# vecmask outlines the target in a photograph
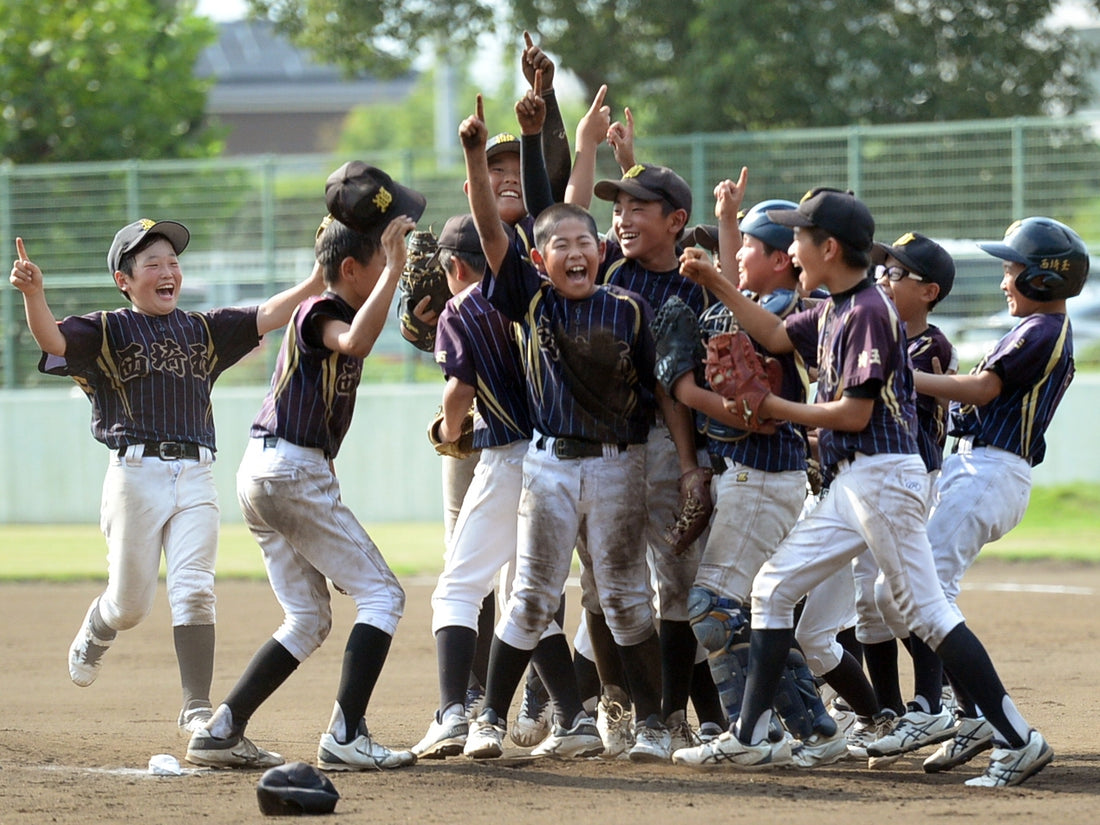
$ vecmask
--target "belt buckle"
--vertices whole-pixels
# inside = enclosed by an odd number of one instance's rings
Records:
[[[158,457],[162,460],[176,460],[184,457],[184,445],[180,442],[171,441],[167,442],[158,442]]]
[[[577,457],[572,449],[572,444],[570,440],[558,438],[553,441],[553,453],[556,458],[564,460],[573,459]]]

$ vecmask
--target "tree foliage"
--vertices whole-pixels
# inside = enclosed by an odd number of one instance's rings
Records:
[[[60,162],[136,158],[199,157],[218,155],[221,149],[220,136],[203,123],[209,82],[192,77],[197,55],[216,38],[216,29],[207,19],[193,15],[193,3],[170,0],[59,0],[47,4],[36,0],[5,0],[0,6],[0,158],[18,163]]]
[[[652,134],[869,124],[1073,113],[1088,96],[1087,73],[1096,63],[1096,54],[1072,32],[1052,30],[1045,24],[1056,0],[679,0],[508,0],[497,3],[472,0],[248,0],[253,11],[274,20],[296,42],[348,69],[382,73],[407,68],[413,56],[428,43],[445,42],[458,51],[474,49],[477,35],[496,25],[533,31],[539,44],[580,78],[588,95],[606,81],[614,110],[629,104],[641,128]],[[1099,9],[1100,0],[1086,0]]]

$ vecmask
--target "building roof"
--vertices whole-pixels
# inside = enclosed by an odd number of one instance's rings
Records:
[[[244,20],[219,23],[219,39],[200,54],[195,69],[196,76],[213,78],[214,82],[208,96],[207,111],[212,115],[346,111],[357,105],[403,100],[416,82],[416,74],[412,72],[391,80],[376,79],[364,73],[348,79],[337,66],[317,63],[309,53],[295,47],[267,21]]]

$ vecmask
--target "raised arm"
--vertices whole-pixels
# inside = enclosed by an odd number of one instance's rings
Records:
[[[323,271],[321,265],[315,262],[310,276],[298,284],[272,296],[260,305],[257,315],[257,331],[261,336],[273,330],[278,329],[286,325],[296,307],[306,298],[320,293],[324,290]]]
[[[556,64],[534,42],[529,32],[524,31],[525,48],[521,60],[523,72],[529,84],[533,86],[536,71],[541,71],[542,77],[541,96],[545,102],[546,111],[543,132],[543,151],[552,193],[552,203],[564,200],[566,186],[570,173],[570,149],[566,130],[553,86]]]
[[[543,139],[543,127],[545,122],[546,106],[541,94],[542,84],[541,80],[542,74],[540,70],[535,73],[533,85],[514,106],[521,132],[520,155],[524,204],[529,214],[536,217],[547,207],[556,201],[547,171]]]
[[[475,113],[464,120],[458,131],[465,158],[467,179],[467,194],[471,211],[489,267],[494,272],[498,272],[508,252],[509,239],[500,219],[491,184],[486,156],[486,146],[488,135],[484,120],[483,96],[477,94]]]
[[[325,346],[335,352],[362,358],[369,354],[382,330],[387,319],[397,285],[405,263],[407,251],[405,236],[415,228],[415,221],[403,215],[392,220],[382,232],[381,243],[386,255],[386,264],[368,298],[358,310],[350,325],[333,320],[326,323],[322,335]]]
[[[601,85],[589,109],[578,123],[576,135],[576,157],[565,196],[566,202],[589,208],[591,203],[595,181],[596,156],[598,147],[606,138],[609,129],[610,117],[610,108],[604,104],[607,91],[607,85]]]
[[[17,258],[13,263],[10,278],[11,284],[22,293],[28,326],[36,342],[44,352],[60,357],[65,355],[66,348],[66,340],[58,328],[56,319],[49,307],[44,294],[44,280],[42,270],[28,258],[22,238],[16,237]]]

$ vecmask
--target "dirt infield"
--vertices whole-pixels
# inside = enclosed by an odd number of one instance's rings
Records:
[[[1057,753],[1054,764],[1021,788],[997,791],[970,790],[961,784],[984,766],[983,759],[947,774],[926,776],[920,769],[921,753],[875,773],[852,761],[814,770],[780,769],[762,773],[702,772],[670,766],[636,766],[626,762],[533,760],[514,748],[503,760],[476,763],[461,757],[386,773],[332,775],[341,796],[335,815],[339,820],[408,823],[563,825],[569,823],[684,825],[736,821],[765,825],[805,820],[815,824],[929,821],[1082,823],[1100,820],[1100,730],[1095,711],[1100,672],[1100,567],[981,562],[970,572],[960,605],[992,654],[1009,689],[1029,720],[1043,731]],[[191,771],[180,777],[155,778],[146,772],[150,755],[165,752],[182,759],[186,744],[175,732],[179,688],[163,589],[150,619],[119,637],[96,684],[83,690],[70,683],[65,663],[67,648],[98,585],[0,584],[0,823],[243,823],[264,821],[254,799],[258,772]],[[409,747],[423,734],[435,705],[437,688],[429,602],[431,581],[405,581],[409,603],[367,718],[372,731],[382,743]],[[353,615],[349,600],[338,597],[332,637],[260,710],[249,727],[249,736],[291,760],[313,761],[319,735],[329,719],[345,637]],[[226,693],[253,652],[276,626],[281,615],[266,583],[222,582],[219,586],[218,654],[214,685],[215,702]]]

